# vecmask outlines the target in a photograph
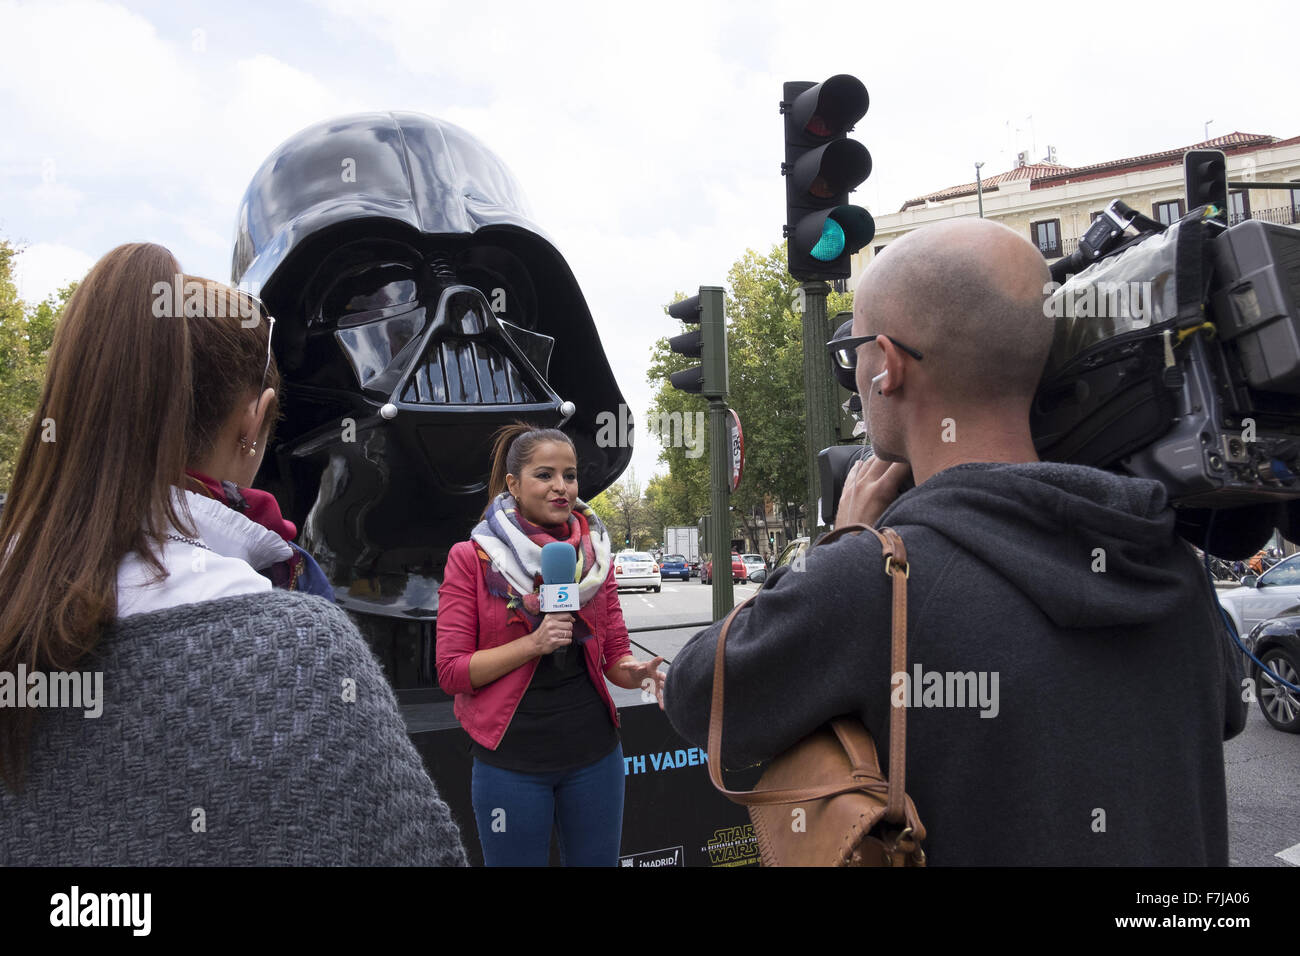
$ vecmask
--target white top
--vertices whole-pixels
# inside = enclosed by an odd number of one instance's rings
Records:
[[[236,595],[271,591],[271,582],[256,570],[289,558],[293,549],[278,535],[218,501],[195,492],[178,490],[188,504],[198,535],[197,539],[187,539],[173,527],[161,546],[161,558],[168,577],[151,583],[155,571],[134,551],[127,555],[119,566],[117,585],[117,617],[122,617]]]

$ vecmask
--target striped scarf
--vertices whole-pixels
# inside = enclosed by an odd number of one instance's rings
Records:
[[[485,585],[489,593],[505,599],[508,607],[534,630],[540,625],[541,549],[546,544],[566,539],[574,547],[578,557],[574,581],[579,585],[579,605],[584,608],[601,589],[609,573],[611,558],[610,540],[602,521],[583,500],[577,499],[568,520],[568,538],[559,538],[522,517],[512,496],[505,491],[492,501],[485,517],[470,533],[479,557],[484,564]]]

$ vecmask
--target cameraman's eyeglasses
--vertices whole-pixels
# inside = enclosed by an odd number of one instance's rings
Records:
[[[886,336],[880,333],[834,340],[826,344],[831,351],[834,360],[841,369],[855,369],[857,364],[857,350],[860,345],[866,344],[878,338],[886,338],[901,350],[919,361],[923,358],[922,353],[905,345],[891,336]]]

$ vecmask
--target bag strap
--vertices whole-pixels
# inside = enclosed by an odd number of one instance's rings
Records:
[[[729,791],[722,782],[721,767],[724,691],[725,643],[732,624],[737,615],[757,597],[757,592],[730,612],[717,639],[708,740],[709,772],[714,786],[729,799],[745,805],[767,805],[817,799],[858,790],[880,790],[884,785],[849,782],[818,787],[747,791]],[[892,638],[891,653],[892,673],[906,672],[906,593],[909,570],[905,547],[900,536],[891,528],[877,530],[861,523],[837,528],[820,539],[816,545],[827,544],[850,532],[869,531],[879,539],[884,560],[884,572],[893,579],[892,596]],[[890,763],[888,777],[888,795],[884,820],[895,823],[905,823],[905,783],[906,707],[891,707],[890,726]],[[845,739],[849,737],[831,722],[837,736],[845,746],[855,771],[871,762],[865,754],[859,752]]]

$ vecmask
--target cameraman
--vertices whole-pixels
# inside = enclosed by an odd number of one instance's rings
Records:
[[[888,767],[890,699],[907,705],[906,787],[929,834],[924,847],[932,863],[954,865],[1228,865],[1228,835],[1222,742],[1245,726],[1239,670],[1207,581],[1190,547],[1177,536],[1163,486],[1086,467],[1038,461],[1027,415],[1052,339],[1053,324],[1043,311],[1048,269],[1039,251],[1016,232],[986,220],[960,220],[922,228],[896,241],[864,273],[854,301],[854,337],[871,337],[856,347],[856,377],[876,458],[853,466],[835,520],[893,527],[903,537],[909,562],[906,678],[890,675],[890,587],[876,537],[855,534],[809,550],[804,570],[779,569],[732,625],[726,648],[726,708],[721,759],[731,769],[772,758],[836,715],[859,714],[875,740],[882,768]],[[664,691],[667,715],[684,738],[706,744],[718,623],[694,637],[673,662]],[[909,471],[917,487],[899,495]]]

